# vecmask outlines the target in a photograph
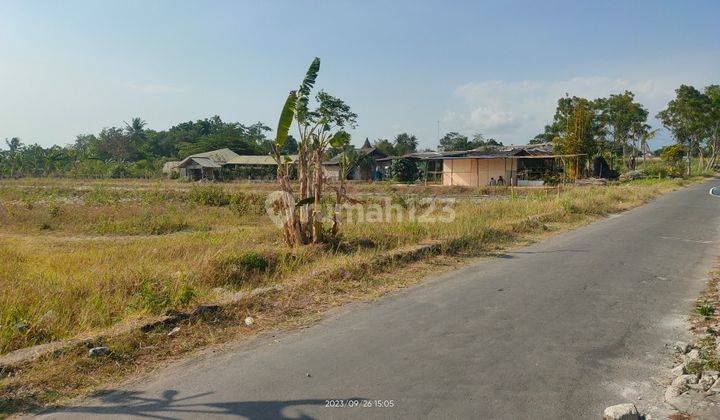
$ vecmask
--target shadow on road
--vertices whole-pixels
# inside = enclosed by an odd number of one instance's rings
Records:
[[[180,398],[178,390],[165,390],[159,398],[145,397],[142,392],[126,391],[109,391],[98,396],[102,404],[98,405],[70,406],[60,408],[47,414],[52,417],[58,414],[93,415],[107,415],[111,416],[126,415],[146,418],[169,419],[175,419],[179,417],[190,417],[194,418],[218,415],[230,415],[250,419],[313,419],[313,417],[303,413],[301,407],[306,406],[325,406],[327,400],[352,400],[363,401],[363,398],[347,398],[305,399],[282,401],[241,401],[219,402],[202,402],[201,398],[212,394],[212,392],[201,393]],[[298,407],[291,413],[284,413],[284,410],[291,407]]]

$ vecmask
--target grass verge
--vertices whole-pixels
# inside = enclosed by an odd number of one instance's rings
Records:
[[[473,258],[527,243],[551,233],[581,225],[604,215],[637,206],[661,193],[681,187],[689,181],[649,180],[611,186],[572,188],[558,194],[548,191],[474,203],[459,203],[456,208],[457,216],[453,222],[423,225],[412,221],[374,224],[372,231],[365,224],[347,225],[344,231],[346,247],[339,249],[308,247],[292,250],[257,234],[265,231],[257,230],[247,237],[237,232],[212,232],[192,235],[180,244],[155,237],[127,243],[118,248],[116,243],[79,242],[74,249],[65,242],[57,250],[51,246],[42,251],[61,253],[61,257],[44,255],[33,258],[31,250],[23,253],[22,245],[39,245],[33,238],[22,238],[12,248],[16,272],[33,273],[30,269],[57,271],[62,268],[69,270],[65,281],[45,283],[51,290],[40,288],[42,294],[27,287],[15,294],[26,298],[29,306],[49,297],[66,316],[55,316],[65,323],[65,335],[149,313],[155,313],[217,298],[217,289],[246,288],[282,283],[283,291],[243,300],[210,316],[182,324],[179,332],[171,337],[162,329],[145,333],[138,332],[94,343],[111,347],[108,358],[89,359],[87,349],[77,348],[47,357],[5,373],[0,381],[0,415],[26,411],[99,389],[118,380],[139,374],[197,349],[278,327],[286,328],[311,322],[328,309],[357,299],[370,299],[416,282],[429,274],[454,268]],[[442,243],[436,252],[419,259],[400,259],[376,263],[387,252],[429,241]],[[258,322],[251,328],[244,326],[241,320],[250,315]],[[120,276],[110,276],[117,267],[122,267]],[[125,268],[123,261],[135,261],[135,266]],[[268,230],[267,235],[277,237],[277,232]],[[35,313],[48,313],[45,307]],[[109,275],[112,281],[101,281]]]

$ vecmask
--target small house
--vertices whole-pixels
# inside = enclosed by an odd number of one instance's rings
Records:
[[[179,162],[169,162],[164,165],[163,172],[169,174],[174,170],[178,171],[179,176],[192,180],[209,179],[214,180],[240,178],[261,180],[262,179],[274,179],[276,175],[277,164],[272,156],[262,155],[240,155],[227,148],[191,155]],[[298,159],[296,155],[288,156],[291,163]]]
[[[356,148],[355,151],[358,160],[358,164],[349,174],[348,179],[355,180],[368,180],[379,179],[381,176],[381,170],[382,166],[379,162],[380,159],[387,157],[387,155],[381,152],[370,144],[369,139],[366,138],[365,142],[361,148]],[[326,179],[331,180],[339,180],[341,154],[323,162],[323,169]]]
[[[209,179],[213,180],[221,178],[221,170],[222,166],[220,163],[209,157],[202,157],[192,156],[183,160],[177,166],[180,176],[194,181],[204,179]]]
[[[537,186],[542,185],[549,179],[563,173],[564,163],[569,159],[578,159],[580,155],[563,155],[555,154],[551,143],[545,143],[536,145],[516,146],[483,147],[467,151],[447,152],[435,159],[442,160],[443,166],[442,177],[443,185],[450,186],[459,186],[480,187],[493,184],[493,181],[507,185],[526,186]]]

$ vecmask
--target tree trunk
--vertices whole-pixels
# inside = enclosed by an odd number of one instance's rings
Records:
[[[710,147],[710,155],[708,158],[706,165],[704,169],[707,171],[713,168],[717,160],[718,155],[718,151],[720,144],[720,136],[712,136],[709,143]]]
[[[319,147],[315,152],[314,157],[315,163],[314,167],[315,173],[314,185],[313,187],[314,191],[313,198],[314,198],[312,216],[312,243],[319,243],[322,239],[322,213],[320,208],[320,204],[323,180],[322,164],[323,152]]]

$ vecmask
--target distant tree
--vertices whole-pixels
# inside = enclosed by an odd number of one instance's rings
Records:
[[[241,155],[254,155],[263,154],[263,144],[266,139],[265,133],[271,129],[260,122],[246,127],[238,123],[225,123],[217,116],[209,120],[200,120],[190,125],[182,125],[177,128],[180,135],[185,138],[176,146],[180,157],[222,148],[228,148]]]
[[[690,175],[691,167],[691,158],[694,150],[699,149],[702,154],[701,140],[709,136],[708,111],[710,107],[710,98],[691,86],[681,85],[676,91],[676,97],[669,102],[666,108],[657,114],[657,118],[662,121],[663,125],[670,130],[677,142],[685,147],[687,160],[687,175]]]
[[[705,121],[707,138],[707,147],[709,151],[708,160],[705,169],[706,170],[714,167],[720,157],[720,85],[711,85],[704,88],[704,94],[707,98],[707,104]]]
[[[379,151],[389,156],[393,156],[397,155],[394,145],[387,139],[378,139],[373,142],[373,146]]]
[[[288,135],[288,136],[281,150],[281,153],[286,154],[297,154],[298,150],[298,143],[296,139],[291,135]]]
[[[123,129],[116,127],[111,127],[102,129],[99,135],[100,144],[99,149],[101,156],[104,160],[112,160],[118,162],[128,162],[135,159],[137,155],[137,150],[129,135]]]
[[[629,151],[633,148],[637,149],[637,142],[640,136],[632,134],[642,133],[640,127],[644,127],[647,120],[648,112],[642,105],[634,101],[634,94],[628,90],[623,93],[611,95],[607,98],[603,98],[596,100],[596,106],[599,110],[599,117],[602,124],[609,134],[611,135],[613,148],[622,149],[623,160],[630,169],[633,165],[630,161]],[[633,143],[629,142],[633,139]]]
[[[469,150],[471,149],[469,141],[467,136],[460,134],[456,132],[449,132],[442,137],[439,142],[439,150],[444,151],[458,151]]]
[[[8,148],[7,159],[8,160],[9,172],[10,177],[14,177],[20,163],[21,152],[23,147],[22,141],[18,137],[14,137],[9,140],[5,138],[5,142]]]
[[[590,127],[591,115],[589,100],[576,100],[571,113],[564,118],[566,126],[559,135],[554,138],[554,148],[560,155],[575,155],[582,154],[589,147],[588,142],[591,139],[588,133]],[[579,158],[573,158],[566,160],[562,158],[570,178],[574,178],[580,169],[577,165]]]
[[[527,143],[530,144],[536,144],[551,143],[555,137],[557,137],[558,133],[552,125],[546,125],[543,132],[537,135]]]
[[[580,167],[575,169],[579,171],[586,166],[588,159],[598,154],[602,154],[605,147],[605,130],[600,117],[600,100],[593,101],[585,98],[566,95],[558,100],[552,122],[544,127],[543,132],[534,137],[529,144],[552,143],[556,149],[563,150],[568,154],[583,154],[579,158]],[[573,149],[572,153],[568,152]]]
[[[137,117],[132,119],[130,123],[125,122],[125,132],[132,147],[137,152],[133,159],[140,159],[145,157],[150,154],[153,154],[153,150],[152,145],[148,144],[148,136],[145,130],[146,122],[140,118]]]
[[[394,154],[400,156],[417,151],[418,141],[416,135],[406,133],[402,133],[397,135],[394,141]]]
[[[490,138],[486,139],[483,134],[479,133],[475,133],[472,140],[469,142],[468,146],[470,149],[474,149],[484,147],[496,147],[503,146],[503,143],[498,141],[494,138]]]

